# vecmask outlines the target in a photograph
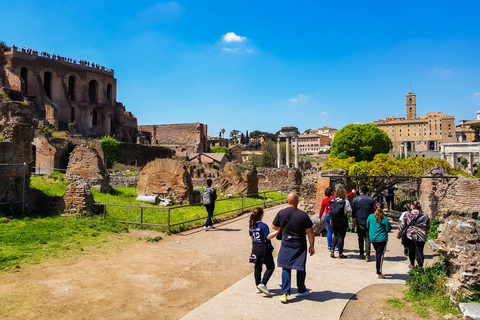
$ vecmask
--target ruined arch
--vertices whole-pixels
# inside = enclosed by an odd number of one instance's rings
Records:
[[[24,83],[24,86],[23,91],[25,95],[28,95],[28,69],[26,67],[22,67],[20,72],[20,76]]]
[[[89,82],[88,91],[89,97],[89,101],[93,103],[97,103],[98,99],[98,82],[95,80],[90,80]]]
[[[53,75],[50,71],[46,71],[43,75],[43,85],[44,91],[46,96],[51,99],[52,97],[52,89]]]
[[[107,84],[107,99],[108,105],[111,105],[112,103],[112,86],[109,82],[109,84]]]
[[[159,196],[165,198],[170,198],[176,203],[189,204],[193,202],[193,186],[191,181],[191,177],[186,168],[180,161],[169,159],[156,159],[145,166],[140,173],[137,185],[137,196]]]
[[[76,89],[77,81],[76,77],[72,75],[68,79],[68,97],[70,101],[76,101]]]

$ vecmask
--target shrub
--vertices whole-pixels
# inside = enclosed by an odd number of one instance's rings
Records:
[[[42,132],[46,135],[44,136],[52,136],[52,130],[48,127],[45,126],[42,131],[44,131]]]
[[[445,277],[449,276],[450,272],[449,273],[448,262],[443,256],[440,261],[435,263],[430,267],[427,266],[422,268],[420,267],[416,267],[410,270],[408,274],[406,283],[409,287],[409,292],[414,295],[428,295],[438,293],[444,290],[443,283]]]
[[[105,156],[107,163],[107,167],[111,168],[114,164],[117,164],[119,159],[120,153],[120,142],[119,142],[113,137],[109,135],[105,136],[104,135],[100,141],[100,142],[102,146]]]
[[[221,167],[217,164],[214,163],[210,166],[213,168],[219,170],[220,168]]]
[[[433,240],[438,238],[438,228],[440,224],[439,217],[435,217],[432,221],[431,219],[430,228],[428,234],[428,238],[429,240]]]

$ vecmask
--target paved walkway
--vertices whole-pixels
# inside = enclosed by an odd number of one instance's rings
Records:
[[[315,318],[326,319],[339,319],[344,308],[348,302],[358,291],[372,284],[387,283],[404,284],[408,270],[408,260],[403,254],[403,248],[394,235],[395,227],[389,237],[383,268],[386,279],[375,279],[375,261],[368,263],[358,258],[358,244],[356,234],[348,233],[345,240],[345,253],[349,259],[331,259],[327,250],[326,237],[316,237],[315,249],[317,253],[307,259],[307,274],[306,285],[311,294],[305,298],[296,298],[295,271],[292,271],[292,293],[287,304],[283,304],[279,301],[281,280],[281,269],[277,267],[267,286],[273,294],[271,298],[262,294],[256,294],[253,276],[253,264],[251,274],[198,307],[186,315],[181,319],[256,319],[267,320]],[[238,241],[245,241],[245,237],[248,233],[248,215],[243,215],[235,221],[224,222],[230,227],[238,231],[230,234],[230,243],[234,244]],[[264,222],[270,226],[276,213],[285,206],[274,207],[265,211]],[[426,264],[432,264],[434,256],[426,245]],[[222,223],[218,223],[216,230],[210,232],[212,237],[216,231],[222,231]],[[274,239],[275,255],[281,245]]]

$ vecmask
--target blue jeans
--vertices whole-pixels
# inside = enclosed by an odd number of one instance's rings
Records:
[[[291,269],[282,268],[282,287],[281,291],[282,295],[287,293],[287,295],[291,294]],[[303,271],[297,270],[296,274],[297,282],[298,293],[303,293],[307,290],[305,285],[306,271]]]
[[[205,205],[207,212],[207,218],[204,226],[211,226],[213,225],[212,220],[214,210],[215,206],[215,204],[213,203],[209,205]]]
[[[330,218],[329,214],[326,214],[325,217],[326,224],[327,230],[327,240],[328,248],[331,248],[332,239],[333,231],[332,226],[330,224]]]

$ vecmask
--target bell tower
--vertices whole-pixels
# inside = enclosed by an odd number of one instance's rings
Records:
[[[410,90],[410,91],[406,96],[406,108],[407,120],[412,120],[416,119],[416,95]]]

